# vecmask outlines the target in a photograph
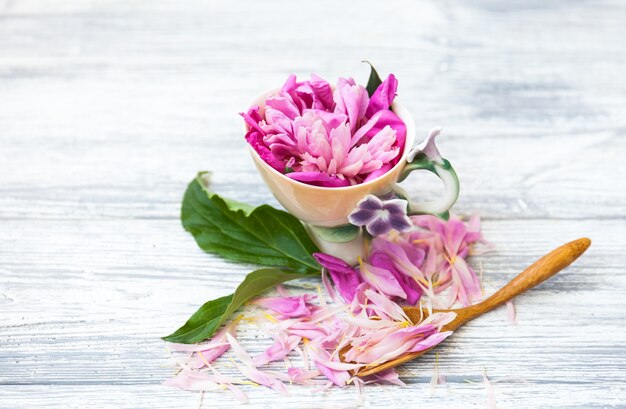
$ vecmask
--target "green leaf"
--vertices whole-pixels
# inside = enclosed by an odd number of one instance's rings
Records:
[[[197,177],[190,183],[184,196],[181,213],[183,227],[193,235],[198,245],[207,252],[214,253],[231,260],[256,264],[265,266],[285,268],[301,273],[311,273],[319,271],[320,267],[311,254],[320,251],[310,238],[299,220],[285,211],[278,210],[268,205],[264,205],[254,208],[248,205],[222,198],[206,188],[207,173],[199,173]]]
[[[344,243],[349,242],[355,239],[358,235],[360,231],[360,228],[356,226],[349,224],[336,227],[326,227],[310,226],[316,235],[325,241],[329,242],[338,243]]]
[[[227,309],[233,299],[233,294],[209,301],[204,304],[189,318],[185,324],[173,333],[161,338],[166,341],[180,343],[194,343],[199,342],[211,336],[221,323]]]
[[[200,307],[183,326],[171,334],[162,338],[166,341],[187,344],[199,342],[212,336],[215,331],[243,304],[260,293],[283,282],[309,276],[314,276],[318,274],[307,274],[293,273],[273,268],[264,268],[249,273],[233,294],[209,301]]]
[[[369,61],[362,61],[362,62],[369,64],[371,68],[370,76],[367,83],[366,88],[367,91],[369,96],[371,97],[382,82],[382,81],[379,75],[373,66]]]

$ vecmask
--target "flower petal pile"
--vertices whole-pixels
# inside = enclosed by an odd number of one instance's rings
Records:
[[[466,224],[454,215],[448,222],[429,215],[410,216],[413,227],[403,232],[392,230],[387,234],[378,236],[373,239],[369,256],[356,267],[352,268],[342,261],[329,255],[315,254],[317,261],[328,270],[338,291],[348,303],[354,299],[353,287],[355,283],[366,282],[383,294],[404,300],[411,305],[416,305],[424,294],[428,297],[426,301],[434,308],[449,308],[457,301],[463,306],[471,305],[482,297],[482,289],[478,276],[467,262],[471,245],[479,242],[487,244],[480,232],[480,218],[474,215]]]
[[[362,282],[355,291],[355,299],[360,301],[345,305],[314,305],[309,302],[316,298],[311,295],[278,297],[253,304],[269,308],[260,315],[265,319],[254,320],[257,324],[262,321],[264,331],[276,341],[259,355],[251,357],[237,340],[232,326],[228,326],[208,343],[194,346],[173,344],[169,347],[174,350],[193,352],[186,362],[179,360],[179,364],[183,370],[166,384],[184,389],[197,390],[227,388],[232,390],[236,384],[246,384],[245,380],[234,378],[221,378],[207,373],[215,369],[204,358],[207,350],[219,351],[208,359],[214,360],[231,348],[238,360],[236,366],[241,375],[254,383],[268,387],[284,395],[289,394],[284,382],[307,385],[318,384],[343,387],[352,382],[360,369],[379,364],[406,353],[424,350],[436,345],[450,335],[451,331],[441,331],[442,326],[454,319],[455,313],[444,314],[434,313],[420,323],[411,322],[400,306],[367,284]],[[277,312],[274,306],[283,304],[290,305],[294,299],[299,299],[311,314],[291,316],[284,314],[282,308]],[[367,382],[398,383],[397,375],[392,369],[378,376],[366,378]],[[268,363],[285,360],[288,366],[286,374],[262,369]],[[287,356],[298,350],[304,359],[301,366],[293,366]],[[188,365],[198,361],[204,362],[199,365]],[[240,396],[243,392],[237,389],[235,394]],[[319,377],[325,377],[328,381],[321,381]]]
[[[433,307],[448,306],[457,301],[464,305],[474,301],[480,296],[480,282],[466,261],[473,243],[483,242],[478,218],[474,217],[466,224],[456,217],[446,221],[429,216],[412,216],[412,229],[401,233],[395,231],[373,238],[369,255],[355,267],[327,254],[318,253],[313,255],[324,268],[322,280],[333,302],[328,302],[319,290],[317,296],[311,294],[291,295],[282,287],[277,288],[280,296],[256,299],[250,304],[258,313],[234,320],[219,331],[209,342],[198,345],[169,344],[171,349],[191,354],[176,361],[182,370],[165,384],[188,390],[229,389],[239,400],[247,401],[246,394],[235,385],[253,384],[266,386],[285,396],[289,393],[286,384],[316,385],[322,388],[334,386],[343,387],[354,382],[359,392],[365,383],[403,384],[393,369],[365,378],[358,378],[359,371],[381,364],[405,354],[433,348],[453,333],[444,327],[457,317],[454,312],[425,314],[420,322],[412,322],[398,302],[404,302],[414,305],[425,295]],[[261,353],[251,356],[237,339],[236,326],[243,319],[257,326],[274,341]],[[221,375],[213,366],[213,362],[230,349],[236,358],[235,367],[243,379]],[[279,362],[284,362],[285,371],[273,370]]]
[[[297,81],[296,76],[292,74],[280,90],[266,99],[264,109],[254,106],[242,115],[249,130],[245,137],[247,141],[263,160],[275,169],[293,179],[304,183],[326,187],[340,187],[353,185],[369,181],[387,172],[399,161],[405,145],[406,127],[403,121],[389,109],[395,97],[398,83],[391,73],[379,86],[370,99],[366,89],[351,78],[339,78],[334,90],[328,82],[313,74],[309,81]]]

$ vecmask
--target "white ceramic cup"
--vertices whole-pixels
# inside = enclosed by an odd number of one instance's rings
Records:
[[[373,180],[356,185],[344,187],[322,187],[306,184],[292,179],[273,168],[263,160],[253,148],[249,146],[250,153],[261,176],[276,198],[288,212],[307,224],[312,235],[321,250],[343,258],[347,261],[357,259],[353,254],[356,249],[360,250],[360,240],[349,243],[329,243],[316,234],[316,228],[334,228],[348,224],[348,215],[352,212],[363,197],[369,194],[381,196],[394,192],[409,201],[409,214],[434,214],[445,218],[449,209],[455,202],[459,193],[459,182],[454,170],[448,161],[440,157],[436,149],[427,149],[425,143],[413,149],[415,138],[415,125],[409,112],[395,101],[390,108],[406,125],[406,138],[404,150],[401,158],[395,166],[386,173]],[[413,171],[418,169],[429,170],[441,178],[446,190],[440,198],[429,202],[416,202],[410,199],[406,193],[397,183],[403,180]],[[276,90],[264,93],[253,101],[252,105],[260,108],[260,114],[264,117],[265,101],[267,97],[277,92]],[[439,132],[431,133],[432,139]],[[247,125],[245,131],[249,129]]]

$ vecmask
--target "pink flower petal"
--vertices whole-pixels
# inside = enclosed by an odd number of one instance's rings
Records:
[[[282,297],[260,298],[253,301],[252,303],[269,309],[281,315],[281,318],[285,318],[306,317],[310,316],[312,312],[311,305],[307,304],[312,300],[313,296],[307,294],[300,296]]]
[[[305,345],[309,352],[309,355],[317,368],[326,377],[334,384],[338,386],[344,386],[351,377],[348,370],[358,369],[360,365],[344,363],[338,361],[338,358],[332,359],[329,352],[322,348],[314,342],[310,342]]]
[[[356,289],[361,281],[358,273],[349,265],[345,261],[330,255],[322,253],[314,253],[313,256],[317,259],[318,263],[327,269],[337,290],[343,299],[349,304],[354,298]]]
[[[267,372],[261,371],[256,368],[251,357],[248,354],[235,339],[229,334],[227,334],[227,339],[236,355],[243,365],[239,367],[240,372],[250,380],[264,386],[266,386],[274,390],[283,395],[287,396],[288,392],[284,384]]]
[[[288,370],[288,375],[290,380],[294,383],[306,385],[316,384],[311,381],[322,373],[318,370],[309,370],[301,368],[291,367]]]
[[[371,285],[379,291],[390,296],[397,296],[406,299],[407,296],[399,283],[392,273],[384,269],[373,266],[366,263],[361,260],[360,263],[360,267],[359,271],[363,280]]]
[[[285,175],[294,180],[311,184],[316,186],[327,187],[341,187],[350,186],[350,182],[346,180],[337,177],[329,176],[327,173],[310,171],[311,172],[292,172]]]
[[[378,87],[372,95],[368,104],[366,115],[369,117],[382,110],[388,110],[393,102],[397,92],[398,82],[394,75],[390,74]]]
[[[394,368],[389,369],[385,370],[373,375],[371,375],[365,378],[365,383],[374,383],[391,384],[399,386],[407,386],[404,382],[400,380],[398,374]]]
[[[377,267],[382,268],[390,272],[396,279],[406,294],[406,299],[409,304],[416,305],[420,298],[423,292],[417,283],[415,279],[399,272],[388,255],[382,252],[375,252],[370,255],[368,262]]]
[[[258,366],[263,365],[269,362],[279,360],[285,358],[299,343],[302,337],[296,336],[288,336],[283,333],[279,333],[274,344],[268,348],[262,353],[253,358],[253,365]]]

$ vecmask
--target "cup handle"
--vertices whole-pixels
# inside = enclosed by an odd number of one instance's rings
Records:
[[[407,163],[397,181],[399,183],[406,179],[410,173],[416,170],[427,170],[438,176],[444,184],[445,192],[441,197],[432,201],[418,202],[411,200],[407,192],[396,183],[393,189],[394,193],[408,201],[408,215],[423,214],[432,214],[447,220],[449,217],[449,210],[457,200],[460,189],[459,181],[456,173],[450,162],[441,156],[435,144],[435,138],[441,131],[440,127],[432,130],[426,140],[412,149],[407,156]]]

